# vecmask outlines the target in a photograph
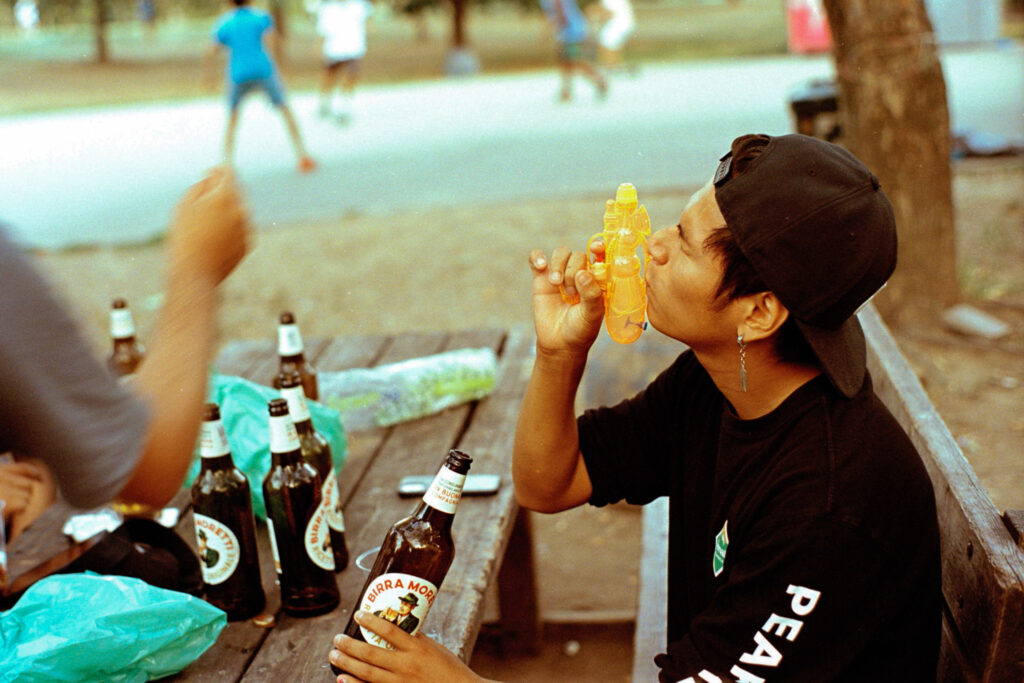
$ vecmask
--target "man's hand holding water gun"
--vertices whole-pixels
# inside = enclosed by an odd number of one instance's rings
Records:
[[[517,499],[523,507],[544,512],[555,512],[580,505],[590,498],[592,487],[579,450],[575,411],[575,398],[590,348],[596,339],[613,297],[605,291],[611,289],[615,263],[605,264],[605,246],[613,243],[623,223],[638,224],[650,231],[645,210],[640,218],[633,220],[643,207],[637,207],[635,189],[630,185],[623,195],[624,207],[617,200],[606,207],[604,230],[589,241],[588,252],[575,252],[565,247],[557,247],[548,258],[541,249],[530,253],[534,320],[537,343],[537,355],[518,421],[513,462],[513,476]],[[617,328],[635,327],[631,341],[641,332],[644,313],[642,273],[627,268],[620,272],[632,273],[632,292],[640,291],[639,328],[635,324],[637,311],[621,310],[614,312]],[[637,250],[647,235],[641,234],[632,249]],[[629,260],[628,245],[619,251]]]

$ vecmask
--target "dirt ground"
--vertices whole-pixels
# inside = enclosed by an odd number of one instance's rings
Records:
[[[524,259],[529,248],[581,243],[599,224],[604,198],[595,196],[531,203],[467,206],[375,216],[345,216],[319,223],[267,226],[255,215],[256,247],[224,286],[218,332],[220,339],[274,337],[276,315],[285,308],[295,311],[305,336],[468,328],[530,322],[528,270]],[[1024,508],[1024,412],[1024,215],[1024,162],[1019,158],[968,159],[954,164],[954,184],[961,280],[965,301],[1009,324],[1012,333],[992,343],[946,331],[938,320],[924,328],[893,331],[908,359],[999,510]],[[485,631],[473,663],[481,672],[510,681],[585,680],[623,681],[628,677],[629,621],[634,613],[640,512],[626,505],[534,517],[541,604],[550,642],[538,658],[505,659]],[[89,248],[35,255],[75,314],[99,353],[107,353],[107,306],[115,295],[129,298],[143,341],[150,333],[160,299],[160,244],[122,248]],[[646,196],[640,187],[641,200],[658,226],[674,221],[691,189]],[[579,583],[574,567],[588,566],[588,581]],[[574,566],[566,566],[563,548],[574,547]],[[582,629],[563,625],[584,623],[612,626]],[[601,654],[604,664],[592,672],[594,654]]]

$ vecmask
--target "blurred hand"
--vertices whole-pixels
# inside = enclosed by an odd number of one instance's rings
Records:
[[[411,635],[389,622],[365,612],[356,612],[356,620],[358,624],[379,635],[394,646],[395,650],[389,650],[340,634],[335,636],[329,658],[332,664],[345,672],[337,678],[339,683],[433,683],[440,681],[447,683],[479,683],[484,680],[475,674],[460,660],[448,650],[421,633]]]
[[[214,167],[205,179],[189,188],[176,207],[169,234],[169,249],[172,275],[180,274],[207,279],[213,285],[217,285],[234,269],[247,252],[250,232],[246,207],[232,171],[226,166]]]
[[[603,295],[594,277],[586,268],[586,255],[582,252],[573,252],[565,247],[559,247],[552,251],[550,261],[540,249],[532,251],[529,259],[533,277],[533,308],[538,350],[556,353],[587,353],[599,333],[604,311]],[[563,298],[560,286],[564,289],[566,295],[573,303],[568,302]]]
[[[36,466],[29,462],[15,462],[0,465],[0,500],[5,500],[4,516],[5,520],[24,511],[33,497],[35,489],[44,479],[44,475]]]

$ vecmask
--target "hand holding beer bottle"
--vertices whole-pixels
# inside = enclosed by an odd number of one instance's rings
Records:
[[[378,616],[394,624],[401,630],[414,635],[419,631],[451,565],[455,551],[451,528],[466,476],[472,461],[467,454],[453,449],[448,454],[443,465],[426,493],[411,515],[395,523],[386,534],[368,578],[353,609],[353,615],[358,610]],[[391,644],[376,633],[360,625],[351,617],[343,634],[391,650]],[[332,664],[336,674],[342,673]]]

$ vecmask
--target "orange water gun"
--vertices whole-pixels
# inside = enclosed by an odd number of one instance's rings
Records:
[[[645,328],[646,294],[643,274],[649,259],[646,247],[647,239],[650,235],[650,221],[645,207],[638,204],[636,187],[629,183],[621,183],[617,189],[615,199],[606,201],[602,232],[593,235],[587,243],[588,268],[601,288],[604,295],[606,327],[611,338],[618,343],[627,344],[637,340]],[[590,246],[598,239],[604,242],[604,255],[594,254]],[[563,298],[572,303],[578,301],[578,294],[572,302],[563,291]]]

